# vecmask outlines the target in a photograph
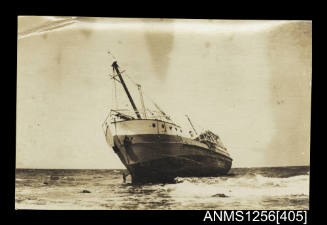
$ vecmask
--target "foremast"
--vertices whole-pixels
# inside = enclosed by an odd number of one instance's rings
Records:
[[[113,71],[117,74],[112,76],[112,80],[113,79],[121,84],[133,108],[133,110],[137,117],[137,119],[148,119],[152,116],[149,117],[146,113],[147,109],[145,107],[143,96],[142,92],[141,85],[132,80],[133,83],[137,86],[140,96],[142,108],[142,111],[139,111],[131,95],[123,78],[119,69],[119,67],[117,61],[112,62]],[[134,117],[130,115],[126,115],[126,114],[122,112],[118,112],[117,110],[110,110],[114,112],[115,112],[116,116],[125,120],[130,120],[135,119]],[[161,115],[160,117],[164,117],[165,120],[172,121],[168,115],[152,100],[151,101],[153,104],[157,109]],[[155,112],[153,111],[149,111],[151,115],[153,116]],[[119,80],[114,77],[118,76]],[[142,112],[142,117],[141,115]]]
[[[138,119],[142,119],[140,114],[133,100],[132,96],[131,96],[127,87],[123,79],[119,70],[119,65],[118,67],[117,61],[114,61],[112,65],[113,68],[116,72],[125,91],[133,108],[134,111]]]

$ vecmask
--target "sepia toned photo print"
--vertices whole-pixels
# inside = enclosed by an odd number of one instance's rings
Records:
[[[195,209],[210,210],[309,210],[309,204],[311,89],[312,71],[312,21],[302,20],[237,20],[73,17],[55,16],[19,16],[17,38],[17,106],[16,131],[15,209],[64,210],[191,210]]]

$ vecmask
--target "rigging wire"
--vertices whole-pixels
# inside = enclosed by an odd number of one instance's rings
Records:
[[[145,97],[147,97],[152,103],[166,118],[167,119],[171,120],[169,115],[162,110],[161,107],[159,107],[157,103],[142,90],[143,93]],[[123,74],[126,75],[127,79],[128,78],[137,88],[139,84],[134,81],[127,73]]]
[[[142,90],[143,95],[153,104],[158,111],[158,113],[161,113],[165,119],[167,119],[173,122],[173,121],[168,114],[163,111],[151,97],[150,97]],[[118,103],[117,103],[118,101],[119,103],[117,94],[116,81],[117,81],[113,75],[112,78],[114,83],[115,91],[116,108],[118,108]],[[139,84],[134,81],[126,72],[127,71],[122,71],[123,74],[124,72],[124,76],[126,76],[131,82],[134,85],[138,88]],[[152,113],[156,111],[151,111],[151,110],[144,107],[146,111],[150,112],[150,114],[155,115]],[[115,59],[116,59],[111,52],[108,51],[108,55],[109,54]]]
[[[115,80],[116,79],[113,79],[114,87],[114,92],[115,104],[116,110],[118,108],[118,104],[117,93],[117,86]]]
[[[118,102],[117,91],[116,79],[115,78],[114,72],[113,70],[113,75],[109,75],[111,78],[113,83],[113,87],[114,87],[112,90],[111,96],[112,100],[111,104],[112,106],[112,108],[116,108],[117,110],[118,106]]]

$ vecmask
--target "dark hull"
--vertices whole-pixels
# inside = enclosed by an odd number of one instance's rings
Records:
[[[133,183],[164,182],[169,182],[173,181],[175,177],[191,177],[214,176],[218,176],[226,174],[230,169],[232,164],[232,160],[227,154],[221,154],[207,148],[193,140],[179,136],[171,135],[166,135],[148,134],[146,135],[128,135],[114,136],[114,149],[123,163],[131,174]]]

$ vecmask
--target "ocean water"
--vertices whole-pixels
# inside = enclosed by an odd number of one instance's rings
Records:
[[[309,167],[283,167],[261,168],[233,168],[227,175],[219,177],[202,177],[176,178],[174,184],[161,184],[131,185],[129,176],[124,184],[122,174],[127,170],[54,170],[16,169],[15,196],[15,209],[88,209],[92,210],[101,209],[130,209],[134,210],[151,209],[248,209],[297,209],[302,210],[309,209]]]

